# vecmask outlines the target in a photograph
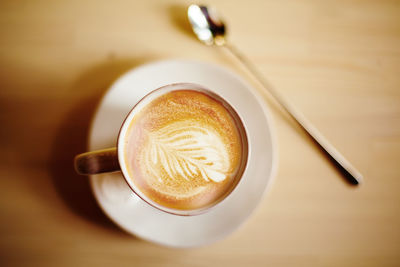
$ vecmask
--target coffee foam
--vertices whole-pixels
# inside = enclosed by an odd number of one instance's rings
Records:
[[[127,134],[126,160],[131,180],[150,198],[158,203],[169,207],[181,209],[190,209],[200,207],[216,200],[227,191],[234,181],[242,156],[242,142],[234,120],[224,106],[216,100],[203,93],[189,90],[178,90],[166,94],[152,101],[134,116]]]

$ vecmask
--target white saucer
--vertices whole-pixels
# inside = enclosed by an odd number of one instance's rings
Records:
[[[116,146],[118,132],[125,117],[138,100],[151,91],[164,85],[179,82],[185,82],[196,83],[208,88],[224,98],[233,106],[241,117],[247,130],[249,145],[249,160],[245,173],[237,187],[225,200],[210,211],[201,215],[185,217],[173,215],[157,210],[143,201],[132,192],[124,180],[121,173],[111,173],[91,176],[91,185],[95,196],[102,209],[115,223],[128,232],[143,239],[163,245],[177,247],[192,247],[208,244],[223,238],[239,227],[250,215],[261,200],[266,188],[275,174],[277,163],[276,150],[269,113],[256,91],[236,75],[221,67],[199,62],[176,60],[171,60],[147,64],[129,71],[115,82],[104,97],[94,117],[89,138],[89,150],[94,150]]]

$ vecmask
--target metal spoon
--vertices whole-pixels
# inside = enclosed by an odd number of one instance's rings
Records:
[[[225,24],[221,21],[215,9],[209,8],[205,6],[194,5],[190,5],[188,9],[188,17],[194,32],[197,35],[198,39],[207,45],[214,45],[223,47],[230,51],[255,77],[263,86],[280,104],[314,141],[327,156],[343,175],[350,184],[357,185],[362,181],[362,174],[356,170],[344,156],[335,149],[322,135],[299,111],[271,86],[268,83],[261,74],[250,61],[231,44],[227,42],[226,37]]]

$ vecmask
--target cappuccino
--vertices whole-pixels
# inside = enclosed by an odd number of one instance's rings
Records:
[[[247,137],[242,123],[233,108],[221,98],[207,91],[191,90],[174,90],[166,93],[154,99],[138,111],[131,120],[124,142],[124,160],[129,175],[128,179],[147,197],[159,205],[173,209],[184,210],[202,209],[217,203],[229,194],[239,182],[247,161]]]

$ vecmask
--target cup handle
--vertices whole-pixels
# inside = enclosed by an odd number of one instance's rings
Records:
[[[75,169],[78,174],[85,175],[89,175],[103,173],[108,172],[121,171],[118,159],[117,149],[115,147],[113,148],[105,149],[101,150],[93,151],[80,154],[75,157],[74,162]]]

